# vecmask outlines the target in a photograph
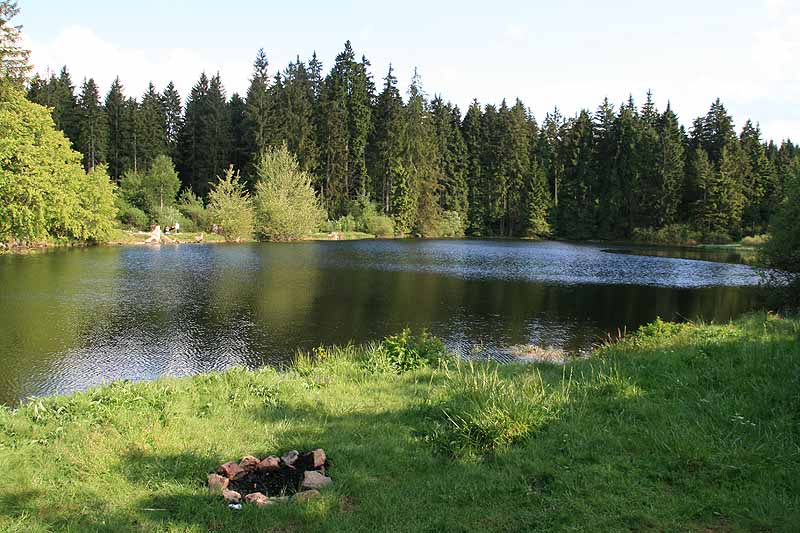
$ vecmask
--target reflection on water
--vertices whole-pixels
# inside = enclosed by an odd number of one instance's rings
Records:
[[[758,273],[746,265],[606,253],[596,246],[508,241],[353,241],[288,244],[208,245],[106,248],[59,251],[36,255],[0,257],[0,365],[0,401],[8,403],[33,395],[72,391],[113,379],[152,379],[162,375],[186,375],[240,365],[251,367],[284,362],[297,350],[323,344],[376,339],[407,326],[430,329],[463,355],[480,345],[489,354],[511,345],[534,344],[583,350],[608,332],[633,328],[656,317],[725,320],[754,306]]]

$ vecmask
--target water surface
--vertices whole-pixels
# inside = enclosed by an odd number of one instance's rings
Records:
[[[552,242],[372,240],[366,241],[270,244],[109,247],[55,251],[27,256],[0,255],[0,402],[12,403],[30,396],[72,391],[115,379],[153,379],[163,375],[187,375],[241,365],[253,367],[285,361],[297,350],[324,344],[366,341],[399,331],[402,327],[425,328],[442,337],[451,348],[469,356],[495,356],[513,344],[537,344],[576,350],[586,349],[609,332],[634,328],[655,318],[726,320],[754,307],[759,275],[752,267],[739,264],[613,253],[596,246]]]

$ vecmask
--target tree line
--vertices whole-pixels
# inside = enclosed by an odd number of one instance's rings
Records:
[[[118,78],[102,98],[94,79],[85,79],[77,93],[66,67],[47,78],[33,77],[27,97],[52,109],[53,119],[82,154],[86,169],[105,162],[113,179],[120,180],[126,171],[148,169],[159,154],[174,159],[183,186],[203,198],[229,163],[240,170],[248,189],[254,187],[258,157],[268,148],[286,144],[304,172],[309,172],[331,220],[347,215],[359,199],[367,198],[393,219],[397,233],[439,234],[442,227],[455,224],[472,236],[556,236],[578,239],[656,238],[658,231],[674,231],[676,240],[692,234],[711,240],[765,232],[770,217],[783,197],[784,183],[797,164],[798,148],[790,141],[763,141],[759,127],[748,120],[739,132],[719,99],[686,130],[671,106],[658,111],[650,93],[640,107],[631,98],[617,107],[605,99],[594,112],[585,109],[568,118],[555,108],[539,122],[521,100],[483,105],[474,100],[465,113],[438,94],[429,99],[416,72],[403,99],[391,66],[380,87],[376,87],[367,58],[357,59],[349,40],[326,75],[315,53],[308,62],[298,59],[272,76],[264,50],[258,51],[247,94],[228,97],[220,76],[201,74],[184,104],[172,81],[160,92],[152,83],[139,99],[127,96]]]

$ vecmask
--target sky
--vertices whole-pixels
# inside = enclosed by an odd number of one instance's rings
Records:
[[[327,71],[349,38],[357,54],[366,55],[379,88],[391,62],[404,93],[416,67],[428,96],[439,94],[464,110],[474,98],[485,104],[520,98],[539,120],[556,106],[569,117],[583,108],[595,110],[605,96],[618,105],[631,94],[640,105],[649,89],[662,111],[669,102],[687,128],[719,96],[740,128],[748,118],[760,123],[765,139],[800,138],[800,0],[639,0],[583,1],[579,0],[407,1],[400,2],[307,0],[302,2],[254,0],[139,0],[135,2],[97,0],[17,0],[22,13],[14,21],[22,26],[35,70],[45,75],[66,65],[76,86],[86,77],[94,77],[104,93],[118,74],[130,96],[142,95],[151,80],[160,91],[171,79],[185,96],[202,72],[219,72],[229,95],[246,93],[257,49],[265,48],[273,75],[298,56],[306,61],[315,50]]]

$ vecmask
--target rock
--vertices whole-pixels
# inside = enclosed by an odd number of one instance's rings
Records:
[[[293,466],[299,457],[299,452],[295,450],[292,450],[285,453],[281,458],[284,464],[288,466]]]
[[[289,496],[279,496],[275,497],[271,497],[270,500],[271,501],[275,503],[288,503],[290,499]]]
[[[302,503],[314,498],[321,496],[320,491],[311,489],[313,490],[307,490],[297,493],[292,497],[292,501],[299,502],[297,503]]]
[[[241,510],[242,508],[242,507],[241,503],[238,503],[234,504],[232,503],[228,505],[228,508],[234,510]]]
[[[327,458],[323,449],[316,449],[312,451],[304,454],[304,458],[311,469],[319,469],[323,467]]]
[[[243,457],[238,466],[243,470],[247,472],[251,472],[255,470],[261,461],[257,457],[250,455],[247,456]]]
[[[217,495],[221,494],[223,490],[227,488],[230,480],[226,477],[216,474],[208,474],[208,488],[209,494],[213,495]]]
[[[275,456],[269,456],[264,459],[258,463],[257,469],[260,471],[267,472],[277,471],[280,470],[280,459]]]
[[[321,474],[321,473],[314,471],[305,471],[302,486],[303,489],[319,489],[332,483],[332,479]]]
[[[233,461],[221,465],[216,472],[221,475],[226,477],[229,479],[233,479],[242,472],[242,469],[237,462]]]
[[[226,503],[231,504],[237,504],[241,502],[241,494],[235,491],[224,489],[223,488],[222,495]]]
[[[267,496],[259,492],[254,492],[256,493],[251,493],[245,496],[245,501],[248,503],[254,504],[259,507],[263,507],[265,506],[274,504],[275,502],[271,501]]]

